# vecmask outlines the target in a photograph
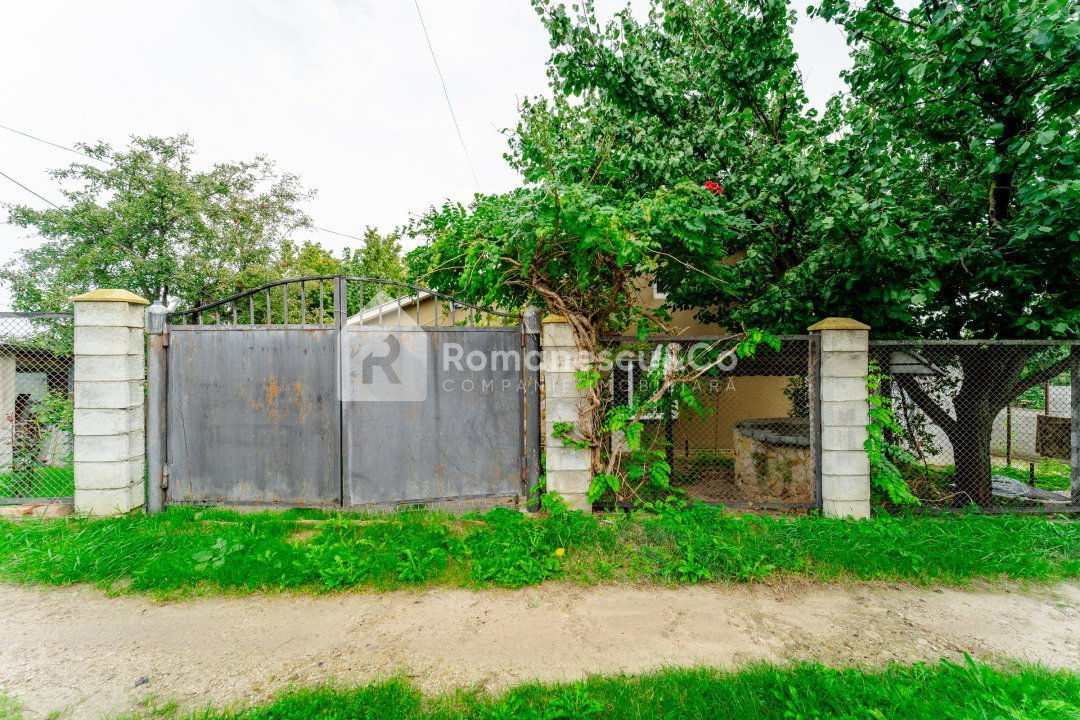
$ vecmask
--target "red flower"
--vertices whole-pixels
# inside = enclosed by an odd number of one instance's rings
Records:
[[[704,183],[703,187],[718,196],[723,194],[723,190],[722,186],[718,183],[710,180]]]

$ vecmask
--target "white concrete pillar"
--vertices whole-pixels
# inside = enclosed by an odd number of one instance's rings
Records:
[[[145,363],[144,348],[144,312],[147,301],[125,290],[101,289],[74,298],[75,405],[74,414],[74,506],[77,513],[99,515],[121,514],[145,505],[144,471],[145,462],[144,407]]]
[[[12,471],[16,402],[16,361],[14,355],[0,355],[0,473],[7,473]]]
[[[868,435],[869,409],[866,377],[868,370],[868,338],[869,326],[849,318],[828,318],[809,327],[810,332],[819,335],[820,347],[819,385],[820,419],[820,462],[822,514],[827,517],[845,517],[864,518],[870,516],[870,475],[869,460],[865,446]]]
[[[587,495],[592,478],[590,450],[563,446],[563,439],[553,436],[556,423],[578,423],[578,410],[584,398],[584,391],[578,389],[574,372],[589,365],[588,359],[579,352],[570,327],[564,317],[549,315],[543,319],[542,332],[545,414],[545,477],[547,491],[557,491],[574,509],[592,511]]]

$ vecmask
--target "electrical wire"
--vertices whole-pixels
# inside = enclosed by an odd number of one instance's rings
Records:
[[[0,170],[0,175],[20,187],[27,192],[33,195],[57,209],[60,209],[60,206],[43,196],[33,190],[6,173]]]
[[[0,128],[25,137],[51,146],[69,152],[100,162],[107,162],[76,149],[49,141],[20,130],[4,125],[0,124]]]
[[[481,187],[474,167],[452,104],[448,89],[430,38],[419,4],[419,0],[413,0],[427,44],[440,81],[454,127],[465,155],[471,173],[478,193]]]
[[[313,225],[309,226],[315,230],[356,240],[361,242],[365,242],[364,238],[349,234]]]
[[[73,148],[50,141],[5,125],[0,124],[0,128],[47,145],[79,155],[112,166],[107,161],[96,158]],[[2,176],[59,210],[60,206],[37,193],[5,173],[0,172]],[[354,235],[318,226],[310,225],[314,230],[364,242],[363,238]]]

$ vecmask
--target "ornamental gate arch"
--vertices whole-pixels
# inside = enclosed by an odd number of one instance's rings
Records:
[[[191,309],[166,313],[157,307],[160,326],[150,330],[149,458],[151,486],[162,484],[161,503],[196,504],[371,507],[464,501],[481,503],[519,502],[539,473],[539,329],[534,310],[521,316],[465,303],[437,291],[380,279],[337,276],[312,276],[274,282]]]

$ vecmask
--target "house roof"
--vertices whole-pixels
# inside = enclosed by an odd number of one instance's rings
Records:
[[[392,299],[363,310],[348,317],[346,324],[350,325],[361,324],[397,313],[399,307],[403,310],[407,309],[428,298],[434,296],[434,292],[427,290],[421,290],[417,294],[396,299]]]

